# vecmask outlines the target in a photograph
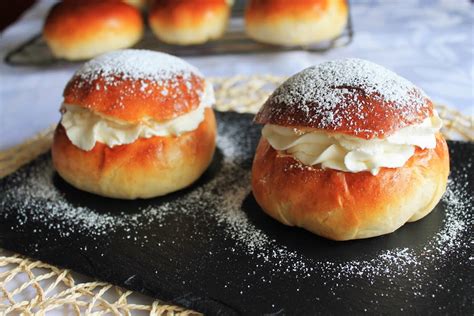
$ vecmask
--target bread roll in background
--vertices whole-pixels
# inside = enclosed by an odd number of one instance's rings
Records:
[[[92,58],[106,52],[133,46],[140,40],[143,34],[143,20],[140,11],[128,4],[118,1],[106,0],[98,1],[84,0],[82,1],[68,1],[57,3],[51,10],[46,19],[43,30],[43,36],[55,57],[71,60],[82,60]]]
[[[186,45],[201,44],[214,39],[221,37],[225,31],[228,23],[231,7],[229,1],[223,0],[201,0],[197,1],[191,0],[155,0],[149,12],[149,24],[153,32],[161,41],[172,44],[181,45]]]
[[[284,224],[302,227],[318,235],[335,240],[347,240],[373,237],[393,232],[407,222],[419,220],[431,212],[445,191],[449,172],[449,156],[446,142],[439,132],[442,122],[433,108],[433,104],[420,88],[378,65],[358,59],[348,59],[323,63],[300,72],[283,83],[269,98],[257,114],[255,121],[260,124],[265,124],[252,167],[252,188],[255,199],[265,212]]]
[[[52,148],[52,157],[55,168],[62,178],[78,189],[108,197],[125,199],[148,198],[167,194],[190,185],[201,176],[211,162],[215,148],[216,124],[212,107],[214,100],[212,87],[196,69],[180,59],[163,53],[141,50],[125,50],[105,54],[84,64],[65,87],[62,119],[55,132]]]
[[[348,17],[348,6],[346,0],[249,0],[245,12],[245,26],[248,36],[257,41],[265,43],[288,46],[303,45],[311,44],[333,39],[340,35],[343,31],[347,23]]]
[[[150,5],[151,1],[152,0],[122,0],[122,1],[135,7],[141,10],[145,10]]]

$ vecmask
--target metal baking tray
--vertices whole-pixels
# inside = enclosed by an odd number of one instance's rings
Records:
[[[334,39],[307,46],[293,46],[289,47],[285,46],[271,45],[257,42],[251,39],[245,34],[243,14],[244,3],[241,1],[237,1],[232,10],[232,16],[225,34],[220,38],[203,44],[197,45],[182,46],[167,44],[158,40],[149,28],[146,28],[143,38],[133,48],[154,50],[178,56],[198,56],[232,54],[241,54],[271,52],[279,52],[301,50],[312,52],[324,52],[331,49],[348,45],[352,40],[354,31],[351,17],[350,6],[349,7],[349,13],[348,22],[345,29],[341,35]],[[70,61],[54,57],[48,47],[41,34],[37,34],[30,39],[8,53],[5,57],[5,62],[10,65],[15,66],[49,66],[59,64],[67,64],[79,61]]]

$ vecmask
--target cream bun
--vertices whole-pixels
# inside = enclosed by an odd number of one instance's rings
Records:
[[[61,177],[76,188],[103,196],[125,199],[148,198],[163,195],[184,188],[199,178],[211,162],[215,148],[216,132],[216,122],[212,108],[214,97],[212,85],[204,79],[197,69],[180,59],[166,54],[143,50],[123,50],[104,54],[84,64],[75,74],[65,88],[61,122],[55,131],[52,149],[53,164]]]
[[[249,0],[245,13],[245,26],[248,36],[257,41],[265,43],[288,46],[301,45],[306,45],[336,38],[342,33],[347,23],[348,17],[348,6],[346,0]]]
[[[225,0],[156,0],[152,6],[149,13],[149,24],[152,30],[157,37],[164,42],[172,44],[181,45],[201,44],[211,40],[216,39],[222,36],[226,29],[230,13],[231,3]]]
[[[255,121],[264,125],[252,167],[252,186],[254,197],[265,212],[282,223],[302,227],[318,235],[335,240],[346,240],[373,237],[393,232],[407,222],[419,220],[431,212],[445,192],[449,170],[449,157],[447,145],[440,132],[441,122],[430,100],[421,89],[394,73],[376,64],[361,59],[346,59],[327,62],[306,69],[287,80],[270,96],[256,116]]]
[[[106,52],[133,46],[140,40],[143,34],[143,20],[140,11],[128,4],[119,1],[107,0],[84,0],[80,1],[67,1],[58,3],[52,8],[47,17],[43,29],[43,36],[54,56],[70,60],[80,60],[92,58]]]

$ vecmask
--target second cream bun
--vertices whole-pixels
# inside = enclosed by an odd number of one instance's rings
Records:
[[[245,13],[245,26],[247,34],[254,40],[265,43],[288,46],[301,45],[306,45],[336,38],[342,33],[347,23],[348,17],[348,8],[346,0],[294,0],[290,1],[284,0],[249,0]]]
[[[108,197],[125,199],[148,198],[164,195],[188,186],[200,177],[210,164],[215,149],[216,133],[216,122],[211,106],[213,102],[212,87],[195,68],[178,58],[162,53],[140,50],[125,50],[105,54],[84,64],[76,73],[67,85],[64,92],[63,117],[55,132],[52,148],[52,155],[55,168],[62,178],[78,189]],[[142,131],[152,125],[170,132],[164,133],[136,135],[129,130]],[[169,125],[193,113],[198,113],[199,121],[193,122],[189,118],[180,123],[181,131]],[[132,135],[133,139],[123,138],[123,134]],[[91,119],[91,129],[87,131],[88,124]],[[104,134],[93,134],[100,129]],[[194,124],[191,129],[186,124]]]
[[[156,0],[150,10],[149,17],[149,23],[152,30],[157,37],[164,42],[172,44],[185,45],[201,44],[214,39],[221,37],[225,31],[228,22],[230,11],[230,6],[229,1],[223,0],[202,0],[198,1],[190,0]]]
[[[108,0],[98,1],[84,0],[82,1],[67,1],[56,4],[49,13],[44,24],[43,33],[44,38],[55,57],[71,60],[82,60],[91,58],[106,52],[133,46],[140,40],[143,34],[143,20],[140,12],[133,6],[117,1]]]
[[[307,69],[289,79],[273,93],[260,110],[255,119],[256,123],[265,124],[263,136],[258,145],[252,168],[252,188],[255,199],[267,214],[287,225],[302,227],[318,235],[335,240],[347,240],[373,237],[393,232],[407,222],[419,220],[431,212],[445,191],[449,172],[449,155],[445,140],[439,132],[440,122],[431,102],[422,91],[411,83],[378,65],[358,59],[348,59],[324,63]],[[282,131],[278,139],[264,132],[267,127]],[[358,170],[345,169],[360,166],[359,162],[380,164]],[[399,157],[408,151],[405,162]],[[316,161],[315,164],[302,161]]]

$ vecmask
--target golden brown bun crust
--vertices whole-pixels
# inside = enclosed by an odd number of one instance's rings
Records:
[[[226,0],[201,0],[197,1],[191,0],[156,0],[153,5],[150,11],[150,17],[153,21],[155,19],[176,27],[193,27],[203,24],[208,17],[219,12],[227,12],[229,7]]]
[[[246,30],[249,36],[259,41],[272,44],[289,45],[301,45],[314,43],[334,38],[341,34],[347,22],[348,14],[348,8],[346,0],[249,0],[245,13]]]
[[[246,19],[250,20],[269,19],[278,19],[282,17],[292,16],[298,18],[307,17],[313,19],[319,19],[324,14],[331,2],[338,2],[342,6],[347,7],[347,4],[345,0],[295,0],[291,1],[285,0],[250,0],[246,9]]]
[[[318,235],[335,240],[345,240],[365,238],[391,233],[408,221],[415,221],[427,215],[436,205],[445,191],[449,169],[449,155],[447,145],[442,135],[438,133],[436,149],[418,149],[402,168],[382,168],[376,176],[366,172],[353,173],[321,168],[304,166],[289,156],[283,155],[274,150],[264,138],[260,139],[252,169],[252,188],[254,197],[265,212],[282,223],[302,227]]]
[[[156,0],[150,10],[149,19],[149,23],[156,36],[167,43],[182,45],[199,44],[219,37],[224,33],[230,12],[230,7],[226,0],[201,0],[197,1],[191,0]]]
[[[68,1],[59,3],[54,6],[47,17],[43,31],[44,38],[56,56],[74,60],[90,58],[108,51],[132,46],[141,38],[143,31],[143,21],[140,12],[132,6],[122,2],[109,0],[99,1],[92,1]]]
[[[368,139],[374,138],[375,136],[381,138],[392,133],[405,126],[421,123],[425,119],[433,115],[433,102],[428,99],[418,111],[415,107],[408,107],[404,109],[390,106],[390,104],[381,100],[374,95],[365,94],[358,94],[355,98],[348,96],[341,103],[345,109],[344,111],[334,111],[334,120],[339,123],[328,127],[332,132],[336,132]],[[312,128],[316,129],[324,124],[325,117],[315,114],[318,110],[318,106],[307,106],[308,112],[297,104],[286,106],[280,104],[276,104],[273,100],[269,99],[262,107],[255,118],[255,122],[261,124],[270,124],[303,128]],[[360,104],[367,104],[370,111],[364,112],[365,116],[351,115],[347,115],[348,112],[357,113]],[[274,111],[275,108],[284,109],[283,111],[279,112]],[[409,108],[410,114],[406,114]]]
[[[54,165],[58,173],[68,182],[78,189],[104,196],[124,199],[147,198],[163,195],[183,188],[189,185],[199,178],[211,162],[215,148],[216,128],[214,113],[211,108],[206,108],[205,119],[196,130],[174,137],[154,137],[147,139],[141,138],[131,144],[116,146],[111,148],[101,143],[97,143],[91,151],[84,151],[72,144],[66,134],[63,127],[60,123],[56,130],[52,147],[52,156]]]
[[[427,118],[433,116],[433,103],[421,90],[412,83],[383,67],[365,60],[351,58],[325,62],[315,66],[307,68],[291,77],[278,87],[262,106],[255,118],[255,122],[261,124],[271,124],[302,129],[315,129],[346,134],[366,139],[381,138],[391,134],[404,127],[420,123]]]
[[[114,118],[135,123],[146,117],[152,118],[159,122],[171,119],[196,109],[200,103],[199,95],[205,88],[205,79],[193,74],[185,77],[178,75],[169,80],[162,80],[159,85],[150,80],[143,79],[139,80],[127,79],[116,76],[113,84],[108,84],[109,79],[101,76],[93,80],[84,79],[79,76],[73,77],[64,90],[64,103],[77,105]],[[140,89],[145,83],[147,90]]]
[[[122,0],[122,1],[135,7],[142,10],[147,8],[151,1],[152,0]]]

